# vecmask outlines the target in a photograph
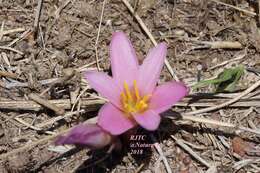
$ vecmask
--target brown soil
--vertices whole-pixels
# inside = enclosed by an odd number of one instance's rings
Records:
[[[100,29],[100,35],[96,46],[103,0],[73,0],[69,1],[47,0],[43,2],[38,29],[34,25],[35,15],[37,11],[37,0],[0,0],[0,55],[0,173],[19,173],[42,172],[47,173],[68,172],[141,172],[145,173],[156,172],[166,172],[165,165],[161,160],[160,156],[154,148],[141,155],[131,155],[129,149],[122,152],[114,152],[105,157],[107,148],[101,151],[89,151],[85,149],[73,149],[65,152],[67,148],[56,148],[53,144],[54,139],[49,137],[51,133],[58,133],[90,118],[95,117],[100,106],[100,101],[91,89],[85,90],[87,85],[82,75],[85,70],[97,68],[96,58],[100,58],[99,67],[105,71],[110,71],[108,48],[112,33],[119,30],[125,32],[132,41],[141,62],[153,44],[146,34],[121,0],[107,0]],[[246,89],[259,80],[260,68],[260,33],[258,13],[258,4],[256,0],[223,0],[223,4],[209,0],[146,0],[130,0],[131,4],[151,32],[157,42],[165,41],[168,45],[168,51],[167,58],[179,79],[189,86],[197,82],[198,66],[202,65],[201,78],[206,79],[214,77],[226,68],[243,64],[247,69],[237,88],[241,90]],[[163,151],[172,172],[188,173],[197,172],[260,172],[259,136],[253,133],[242,133],[237,136],[232,130],[206,124],[202,124],[186,121],[172,121],[165,118],[160,128],[153,133]],[[211,112],[207,112],[202,115],[208,118],[231,123],[250,128],[260,129],[259,108],[260,103],[257,96],[260,92],[255,92],[255,106],[250,99],[244,106],[230,106]],[[30,93],[39,94],[46,100],[57,100],[62,110],[54,111],[31,101]],[[218,41],[240,42],[239,48],[232,48],[228,47],[221,49],[205,46],[204,41],[208,41],[214,44]],[[183,140],[193,151],[213,167],[208,167],[182,148],[170,135]],[[187,105],[174,107],[175,111],[181,113],[202,108]],[[47,121],[64,114],[64,108],[66,113],[78,110],[85,110],[51,123]],[[172,80],[171,74],[164,67],[160,82]],[[196,91],[191,91],[191,96],[199,92],[206,93],[214,92],[210,86]],[[76,97],[83,92],[80,98],[87,99],[76,103],[76,107],[71,109]],[[217,98],[210,98],[214,106],[221,103]],[[238,7],[237,9],[224,5],[228,4]],[[226,64],[214,67],[227,60]],[[227,61],[239,57],[243,57],[233,61]],[[232,95],[226,101],[236,96]],[[142,133],[149,134],[142,129]],[[38,145],[31,145],[38,141]],[[246,162],[243,166],[242,161]]]

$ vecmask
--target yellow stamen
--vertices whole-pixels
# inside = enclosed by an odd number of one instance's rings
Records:
[[[123,93],[122,91],[121,96],[123,102],[124,104],[127,100],[127,98],[124,92]]]
[[[151,95],[148,94],[148,95],[141,96],[139,90],[138,91],[138,86],[136,80],[133,81],[133,86],[132,90],[130,90],[128,85],[125,81],[124,84],[124,90],[121,94],[121,99],[123,110],[126,114],[126,116],[131,118],[131,113],[139,113],[143,112],[148,109],[148,106]]]
[[[142,100],[145,102],[149,101],[151,97],[150,93],[149,95],[145,95]]]
[[[138,89],[136,80],[134,80],[134,87],[135,95],[138,102],[140,99],[140,97]]]
[[[133,99],[131,95],[131,93],[128,86],[126,82],[124,82],[124,88],[127,96],[127,100],[128,98],[131,102]]]

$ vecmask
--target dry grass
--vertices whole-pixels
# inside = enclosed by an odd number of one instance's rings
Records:
[[[259,112],[260,102],[259,98],[260,40],[258,14],[258,2],[242,0],[238,1],[197,0],[175,1],[167,0],[159,1],[123,0],[85,1],[81,0],[53,1],[30,0],[8,1],[0,1],[0,136],[0,172],[141,172],[178,172],[182,173],[205,172],[209,173],[218,172],[260,172],[260,123]],[[164,41],[168,43],[168,55],[160,82],[168,81],[173,79],[182,81],[190,86],[197,82],[198,74],[204,80],[215,76],[225,68],[242,64],[248,69],[237,87],[242,90],[232,93],[208,94],[214,91],[210,87],[190,92],[190,95],[174,107],[172,111],[167,112],[160,128],[153,134],[140,129],[140,133],[147,135],[149,142],[154,144],[154,148],[148,149],[143,155],[131,155],[128,147],[119,153],[106,154],[106,150],[94,152],[75,148],[53,147],[53,139],[57,136],[66,132],[73,126],[84,121],[96,122],[97,111],[105,101],[93,92],[82,77],[84,70],[95,69],[106,71],[110,71],[108,48],[112,32],[121,30],[128,34],[136,49],[141,63],[148,49],[159,42]]]

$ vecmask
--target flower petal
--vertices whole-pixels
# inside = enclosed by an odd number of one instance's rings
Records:
[[[123,112],[122,112],[110,103],[106,103],[100,110],[98,114],[98,125],[99,125],[105,130],[109,132],[113,135],[119,135],[125,132],[130,129],[136,125],[134,121],[129,119],[125,116]]]
[[[89,71],[85,73],[85,77],[91,87],[95,89],[100,95],[104,97],[110,101],[115,105],[119,107],[121,106],[120,98],[120,94],[122,90],[117,84],[116,81],[106,74],[101,72],[93,71]]]
[[[112,142],[112,136],[101,128],[95,124],[80,124],[75,127],[65,136],[59,136],[55,143],[56,145],[73,144],[78,145],[85,146],[89,148],[95,148],[95,149],[104,147]]]
[[[159,113],[163,112],[167,110],[177,102],[187,95],[187,94],[189,90],[183,83],[174,81],[172,82],[168,82],[164,84],[157,87],[154,92],[152,96],[150,101],[149,108],[154,110],[155,112]]]
[[[151,130],[152,131],[157,129],[160,123],[161,118],[160,115],[152,110],[148,110],[143,113],[141,114],[136,114],[134,115],[134,119],[136,120],[139,125],[148,130]]]
[[[139,71],[139,75],[138,84],[143,95],[144,94],[151,94],[153,91],[155,87],[160,76],[160,73],[162,69],[166,55],[167,51],[167,47],[165,43],[161,43],[157,45],[157,46],[150,50],[146,58],[141,66],[140,65]]]
[[[112,40],[110,44],[110,53],[111,63],[113,78],[114,78],[120,82],[122,84],[125,80],[128,84],[132,84],[135,76],[137,75],[138,71],[138,62],[136,54],[134,49],[130,41],[127,37],[123,32],[115,32],[112,37]]]

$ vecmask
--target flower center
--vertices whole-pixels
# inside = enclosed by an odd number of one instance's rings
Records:
[[[130,90],[128,85],[125,81],[124,84],[124,89],[122,93],[121,94],[121,100],[123,107],[123,111],[128,114],[131,113],[137,113],[144,112],[148,107],[148,103],[150,99],[151,95],[147,94],[149,95],[140,96],[139,90],[138,89],[136,80],[134,80],[134,86],[133,90]]]

